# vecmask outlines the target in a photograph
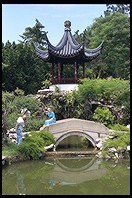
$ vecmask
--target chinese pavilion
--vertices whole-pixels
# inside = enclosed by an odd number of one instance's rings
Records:
[[[46,62],[48,62],[52,64],[52,84],[59,84],[74,83],[78,83],[79,78],[78,77],[78,73],[79,65],[82,66],[83,70],[83,77],[85,77],[85,62],[87,62],[91,61],[97,57],[101,52],[103,45],[103,41],[97,48],[93,49],[86,49],[84,46],[84,40],[80,43],[77,42],[71,33],[71,22],[66,20],[64,24],[65,26],[64,32],[63,36],[60,41],[56,46],[53,46],[49,41],[47,36],[47,49],[45,50],[41,50],[38,43],[34,43],[36,54],[42,59]],[[73,65],[74,72],[74,76],[71,77],[73,78],[64,78],[63,73],[63,66],[66,65]],[[57,74],[56,76],[55,70],[56,68]]]

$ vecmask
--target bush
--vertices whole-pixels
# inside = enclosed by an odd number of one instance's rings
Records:
[[[34,131],[38,131],[41,126],[43,125],[44,121],[44,119],[36,117],[32,117],[28,119],[25,125],[24,131],[27,132]]]
[[[95,110],[94,114],[93,115],[93,119],[96,120],[96,121],[101,123],[107,126],[113,123],[114,119],[114,116],[113,116],[111,111],[106,107],[102,107],[101,109],[101,107],[97,107]]]
[[[43,139],[45,146],[47,146],[51,144],[54,144],[55,142],[55,140],[53,134],[50,132],[45,131],[44,133],[44,130],[43,130],[39,132],[40,137]]]
[[[31,113],[32,114],[37,111],[38,111],[41,104],[38,100],[30,96],[16,96],[13,101],[11,107],[12,105],[12,112],[14,112],[14,111],[18,113],[20,113],[20,110],[24,108],[27,108]]]
[[[13,143],[10,141],[6,144],[7,145],[2,146],[2,155],[5,156],[13,156],[18,154],[17,149],[17,145]]]
[[[109,128],[116,131],[130,131],[130,129],[126,127],[126,126],[122,124],[122,125],[118,123],[119,124],[109,125],[108,124],[108,128]]]
[[[116,138],[112,139],[109,139],[107,140],[103,143],[103,147],[102,151],[106,151],[109,149],[107,148],[115,147],[113,148],[118,149],[120,147],[126,149],[126,148],[130,143],[130,134],[129,132],[121,133],[121,132],[119,133],[115,132]]]
[[[38,139],[37,142],[33,141],[30,141],[26,142],[28,141],[23,141],[18,147],[18,153],[19,151],[21,155],[27,158],[30,156],[33,158],[31,159],[37,159],[39,158],[39,154],[45,151],[44,150],[43,144],[44,143],[40,142],[41,141],[43,140],[39,140],[39,141],[38,143]]]
[[[100,102],[103,106],[103,104],[107,105],[111,105],[114,107],[115,111],[115,115],[118,114],[119,113],[118,122],[119,123],[127,125],[129,122],[130,124],[130,81],[117,78],[107,79],[90,79],[84,78],[86,79],[81,80],[81,84],[79,84],[77,94],[77,101],[81,104],[85,104],[86,101],[89,101],[90,104],[93,101]],[[120,114],[119,112],[119,108],[120,110]]]
[[[41,102],[40,102],[36,99],[30,96],[14,96],[12,92],[12,94],[10,94],[7,92],[3,92],[2,98],[3,110],[3,111],[7,109],[6,108],[8,109],[8,113],[6,117],[7,128],[9,129],[15,127],[17,119],[21,114],[21,109],[26,108],[31,112],[31,118],[28,120],[27,125],[25,128],[25,130],[29,131],[32,130],[38,130],[42,124],[43,124],[44,120],[41,120],[38,115],[36,116],[34,116],[36,112],[39,114],[40,108],[42,106]],[[33,123],[34,121],[34,125]]]
[[[26,157],[26,158],[30,156],[34,159],[38,159],[40,154],[43,153],[44,153],[45,150],[44,147],[49,145],[55,143],[54,137],[52,133],[44,131],[36,132],[32,131],[30,134],[26,134],[24,140],[18,147],[18,151],[22,156]]]

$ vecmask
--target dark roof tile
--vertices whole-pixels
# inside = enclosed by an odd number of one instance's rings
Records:
[[[70,26],[67,25],[71,23],[67,23],[70,21],[66,21],[65,24],[65,29],[64,34],[59,43],[55,46],[52,45],[47,38],[47,43],[48,49],[46,50],[40,50],[37,43],[34,44],[37,55],[44,60],[48,62],[52,62],[56,60],[55,59],[59,58],[59,61],[62,57],[62,62],[65,62],[65,60],[69,59],[69,62],[73,62],[72,61],[71,59],[76,60],[74,59],[80,55],[82,55],[83,56],[79,56],[83,59],[82,62],[86,62],[92,60],[97,57],[100,53],[102,49],[103,45],[103,41],[97,48],[91,49],[87,49],[84,47],[84,43],[82,42],[79,44],[72,35],[71,32]]]

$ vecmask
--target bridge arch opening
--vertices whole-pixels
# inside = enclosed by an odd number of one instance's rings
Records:
[[[63,148],[65,147],[67,151],[70,147],[70,149],[74,149],[76,150],[82,146],[82,150],[87,150],[89,148],[95,148],[95,142],[93,138],[91,137],[86,133],[82,131],[70,131],[65,134],[64,134],[56,140],[56,145],[55,143],[56,150],[58,150],[63,147]],[[76,148],[75,146],[76,143]]]
[[[73,173],[74,172],[87,171],[90,167],[94,165],[94,164],[97,159],[96,157],[92,158],[84,158],[82,162],[81,160],[81,163],[79,163],[80,159],[80,157],[75,157],[77,158],[73,157],[73,158],[71,157],[69,158],[62,158],[56,159],[56,164],[62,169],[66,171],[71,171],[71,169]],[[73,164],[76,160],[76,166],[73,166]],[[70,161],[70,163],[67,162]]]

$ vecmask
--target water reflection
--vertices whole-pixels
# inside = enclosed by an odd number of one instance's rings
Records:
[[[115,190],[114,188],[116,187],[118,191],[122,194],[126,192],[129,194],[129,181],[128,162],[122,164],[117,162],[112,161],[108,162],[101,159],[95,158],[97,157],[91,158],[73,157],[75,158],[60,158],[40,160],[23,162],[10,165],[2,170],[2,194],[5,195],[56,195],[54,194],[61,195],[69,195],[69,194],[73,195],[82,194],[82,195],[87,194],[111,194],[111,187]],[[111,174],[115,171],[114,175]],[[120,182],[120,176],[122,177]],[[110,182],[112,178],[113,182]],[[116,186],[118,184],[118,189]],[[125,190],[122,192],[120,191]]]
[[[21,174],[19,170],[16,171],[17,179],[17,185],[18,195],[26,195],[26,188],[24,182],[24,178],[22,174]]]
[[[83,182],[97,179],[101,177],[106,173],[106,169],[105,168],[101,166],[101,159],[93,158],[94,159],[89,159],[87,158],[82,160],[81,158],[72,158],[68,159],[68,158],[66,159],[57,159],[56,161],[56,165],[52,174],[52,178],[53,176],[54,180],[58,180],[59,182],[72,184],[76,184],[81,183]],[[58,173],[59,171],[59,175]]]

